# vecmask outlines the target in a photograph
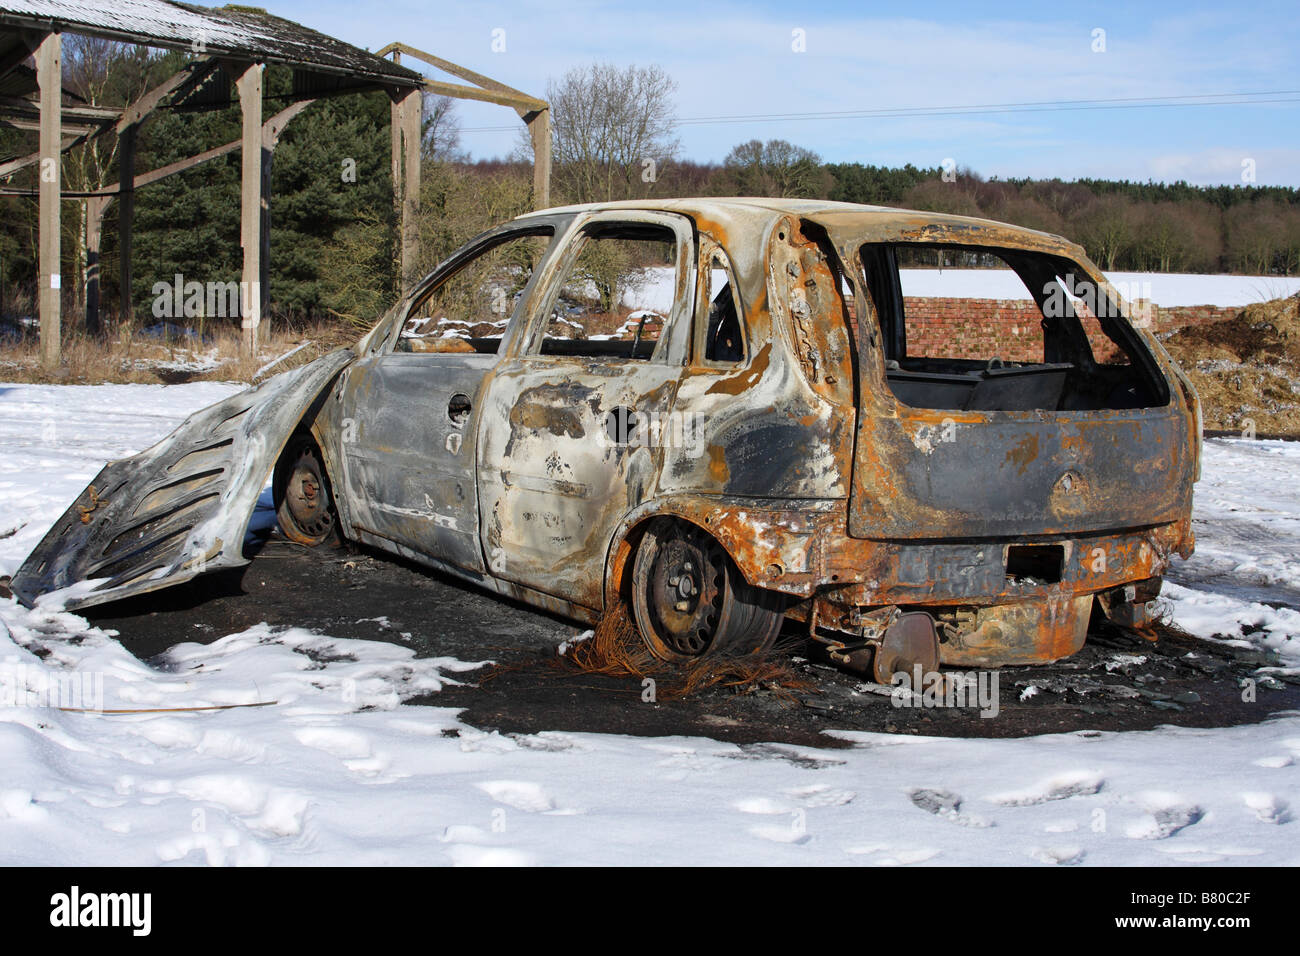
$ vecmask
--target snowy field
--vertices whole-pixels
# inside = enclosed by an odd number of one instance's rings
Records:
[[[1206,305],[1225,307],[1240,307],[1300,293],[1300,277],[1107,272],[1105,276],[1121,295],[1130,300],[1141,298],[1167,308]],[[933,297],[965,297],[1016,300],[1029,300],[1031,296],[1022,281],[1009,269],[900,269],[900,282],[904,296]],[[639,305],[667,311],[672,301],[673,275],[671,268],[648,269],[647,283],[637,289]],[[715,280],[714,288],[720,288],[722,273]]]
[[[437,690],[475,662],[415,658],[402,646],[257,626],[202,647],[179,634],[163,668],[146,667],[115,639],[74,614],[26,609],[0,600],[0,692],[38,694],[60,678],[89,695],[101,686],[105,709],[257,705],[217,711],[121,715],[70,713],[43,706],[0,706],[0,863],[81,865],[232,864],[757,864],[1294,865],[1300,862],[1300,715],[1234,729],[1060,734],[1017,740],[981,741],[853,733],[851,750],[742,747],[702,738],[641,738],[573,733],[503,736],[462,725],[453,709],[403,705],[404,698]],[[1197,498],[1199,554],[1173,574],[1174,619],[1194,632],[1277,648],[1291,666],[1300,666],[1300,614],[1264,601],[1296,603],[1300,570],[1300,443],[1211,441]],[[10,573],[104,461],[147,447],[189,412],[229,393],[230,385],[0,387],[0,574]],[[573,632],[557,625],[556,644]]]
[[[1300,277],[1104,272],[1105,276],[1121,295],[1130,300],[1141,298],[1167,308],[1204,305],[1224,307],[1243,307],[1250,304],[1300,293]],[[1026,287],[1010,269],[987,270],[937,269],[900,269],[900,282],[905,296],[994,298],[999,299],[1031,299]]]

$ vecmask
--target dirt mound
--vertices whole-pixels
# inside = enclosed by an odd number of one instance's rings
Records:
[[[1249,306],[1233,318],[1205,325],[1185,327],[1162,337],[1164,346],[1194,382],[1203,404],[1204,427],[1208,430],[1247,430],[1252,424],[1256,434],[1300,435],[1300,294]]]

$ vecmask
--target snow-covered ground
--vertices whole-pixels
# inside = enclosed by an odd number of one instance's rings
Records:
[[[71,613],[29,610],[0,600],[0,703],[25,702],[0,708],[0,860],[10,864],[493,864],[626,863],[1159,865],[1211,862],[1292,866],[1299,862],[1300,716],[1229,729],[1057,734],[1019,740],[980,741],[853,733],[851,750],[814,750],[780,745],[741,747],[702,738],[639,738],[571,732],[502,737],[461,724],[453,709],[404,705],[403,698],[435,691],[474,662],[414,658],[408,647],[258,626],[202,646],[178,637],[162,668],[145,666],[113,637]],[[1196,632],[1270,646],[1300,666],[1300,614],[1261,601],[1293,603],[1300,561],[1300,444],[1212,440],[1197,497],[1199,553],[1172,576],[1175,620]],[[148,446],[189,412],[229,392],[232,386],[0,387],[0,574],[10,573],[104,460]],[[173,712],[121,715],[61,711],[73,694],[107,709],[175,708]],[[556,644],[573,632],[557,625]]]
[[[1105,272],[1105,276],[1122,296],[1130,300],[1141,298],[1167,308],[1203,305],[1226,307],[1243,307],[1250,304],[1288,296],[1300,291],[1300,277],[1181,274],[1124,272]],[[998,299],[1030,299],[1029,291],[1011,269],[902,269],[899,274],[904,296],[993,298]]]

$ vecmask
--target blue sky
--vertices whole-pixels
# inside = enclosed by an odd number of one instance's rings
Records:
[[[1005,3],[990,6],[929,1],[910,4],[822,3],[800,10],[788,3],[678,2],[451,3],[405,0],[370,3],[335,0],[260,0],[272,12],[374,50],[397,38],[543,97],[548,80],[593,61],[662,65],[676,80],[680,118],[1125,98],[1300,90],[1300,30],[1295,3],[1072,3],[1050,11],[1045,4]],[[963,116],[714,122],[680,126],[681,156],[703,161],[722,159],[733,144],[753,138],[783,138],[815,150],[826,160],[935,167],[948,157],[987,176],[1098,177],[1240,184],[1243,160],[1253,160],[1257,184],[1300,186],[1300,102],[1270,104],[1007,113]],[[514,113],[504,108],[461,102],[462,145],[477,158],[506,154],[516,143],[513,131],[473,131],[513,124]],[[505,51],[492,52],[493,30],[504,30]],[[1095,29],[1105,30],[1105,52],[1093,52]],[[794,30],[804,30],[806,51],[792,50]]]

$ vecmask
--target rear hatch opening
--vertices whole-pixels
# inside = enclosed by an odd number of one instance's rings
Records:
[[[1000,539],[1004,543],[1169,524],[1185,519],[1190,507],[1195,458],[1191,412],[1174,391],[1153,351],[1125,317],[1122,304],[1096,272],[1063,253],[1000,246],[889,241],[858,244],[862,269],[858,416],[848,533],[879,540]],[[1008,576],[1049,584],[1061,580],[1061,554],[1016,542],[1006,554]]]
[[[982,246],[872,243],[860,248],[868,292],[881,327],[887,385],[900,404],[916,408],[974,411],[1079,411],[1160,407],[1171,401],[1168,386],[1152,356],[1125,319],[1121,306],[1077,264],[1050,254]]]

